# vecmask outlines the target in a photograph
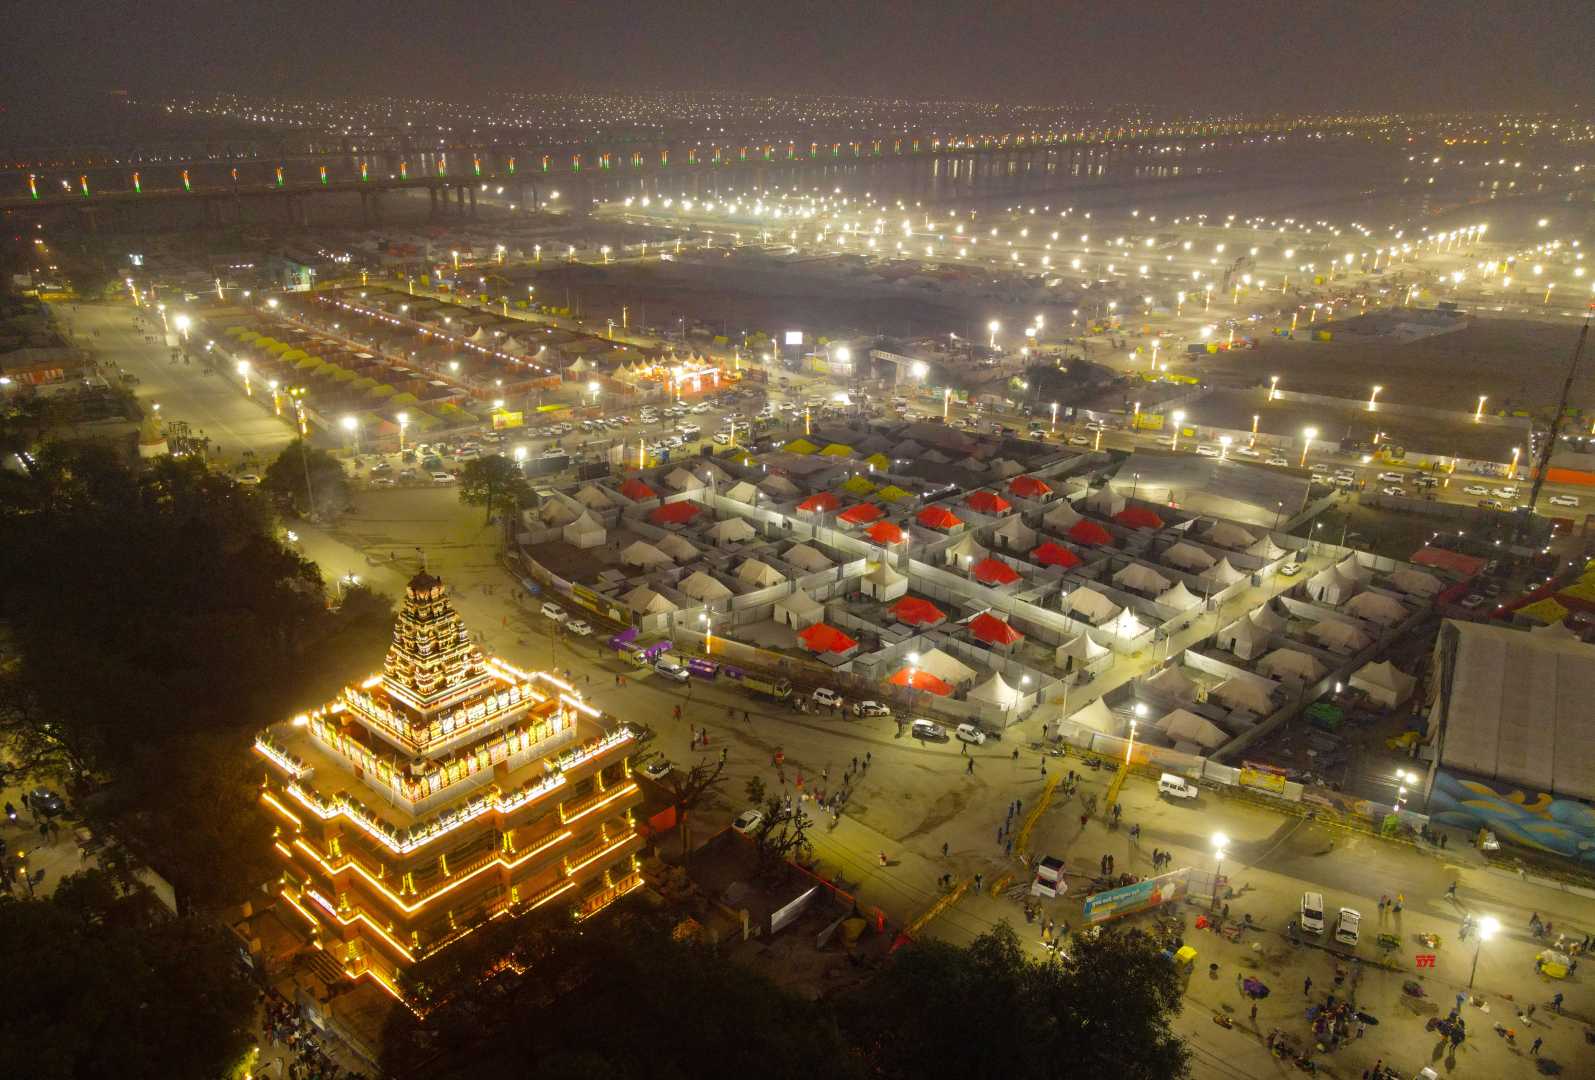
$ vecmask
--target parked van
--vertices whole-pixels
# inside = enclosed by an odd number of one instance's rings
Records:
[[[1356,910],[1341,907],[1334,932],[1334,938],[1337,942],[1350,946],[1356,946],[1359,939],[1360,915]]]
[[[564,622],[568,617],[568,613],[559,605],[551,601],[544,603],[541,607],[541,612],[543,616],[557,622]]]
[[[963,723],[958,725],[955,730],[956,737],[962,742],[977,745],[983,745],[987,738],[986,733],[974,724]]]
[[[832,708],[841,702],[841,696],[833,689],[821,687],[816,689],[812,692],[811,699],[815,705],[824,708]]]
[[[1300,905],[1300,924],[1303,930],[1316,934],[1324,932],[1324,906],[1322,894],[1314,892],[1305,892],[1302,897]]]
[[[1178,798],[1195,798],[1199,792],[1197,786],[1185,778],[1173,774],[1162,773],[1158,783],[1158,790],[1160,795],[1164,794]]]

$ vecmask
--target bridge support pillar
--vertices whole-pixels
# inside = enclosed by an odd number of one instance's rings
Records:
[[[438,188],[432,185],[428,190],[430,200],[429,213],[429,219],[436,219],[439,213],[438,206]]]
[[[465,192],[466,190],[464,186],[455,187],[456,206],[457,212],[463,217],[465,213]]]
[[[468,189],[469,195],[469,215],[474,219],[477,215],[477,209],[476,188],[473,186]]]

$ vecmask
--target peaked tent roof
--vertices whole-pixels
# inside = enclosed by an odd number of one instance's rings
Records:
[[[1231,548],[1246,548],[1253,544],[1257,538],[1244,528],[1229,522],[1219,521],[1206,531],[1205,539],[1216,546]]]
[[[969,507],[979,512],[990,514],[1007,512],[1013,506],[1010,502],[989,489],[980,489],[969,496],[966,501]]]
[[[1220,587],[1226,586],[1242,579],[1244,575],[1234,569],[1227,558],[1223,558],[1199,575],[1205,580],[1213,582]]]
[[[1367,634],[1352,625],[1332,620],[1326,619],[1314,624],[1309,632],[1317,641],[1337,651],[1353,653],[1367,647],[1372,642]]]
[[[605,493],[592,484],[586,484],[574,494],[574,498],[590,509],[606,509],[612,504]]]
[[[1426,597],[1435,595],[1443,589],[1441,580],[1424,571],[1408,567],[1403,567],[1393,572],[1389,579],[1390,584],[1404,593]]]
[[[751,504],[755,502],[758,494],[758,489],[752,484],[746,481],[740,481],[725,492],[727,498],[737,501]]]
[[[903,667],[893,674],[888,681],[895,685],[929,692],[944,697],[953,693],[954,687],[930,672],[919,668]]]
[[[620,554],[622,564],[646,567],[672,563],[672,558],[654,546],[642,540],[638,540],[627,546]]]
[[[1109,487],[1104,487],[1090,495],[1084,501],[1084,505],[1092,511],[1105,516],[1114,516],[1126,507],[1126,501],[1123,496],[1117,494]]]
[[[993,536],[1002,538],[1010,548],[1027,549],[1037,541],[1038,533],[1026,526],[1020,516],[1015,515],[1008,518],[993,531]]]
[[[835,565],[830,558],[811,545],[799,543],[787,549],[783,557],[786,562],[810,572],[817,572],[832,568]]]
[[[860,525],[875,521],[884,516],[883,510],[871,503],[860,503],[838,514],[838,520],[851,524]]]
[[[825,652],[842,653],[857,647],[858,642],[841,631],[825,623],[821,622],[812,624],[801,631],[797,635],[805,648],[815,652]]]
[[[1249,616],[1250,621],[1259,628],[1271,632],[1283,629],[1287,625],[1288,620],[1274,611],[1267,603],[1253,609]]]
[[[1048,541],[1030,551],[1030,559],[1042,565],[1051,565],[1067,568],[1081,564],[1082,560],[1070,550],[1053,541]]]
[[[1193,702],[1198,698],[1199,685],[1182,673],[1178,667],[1171,666],[1147,679],[1146,685],[1177,701]]]
[[[680,492],[702,487],[704,482],[685,469],[678,467],[670,472],[665,478],[664,483]]]
[[[935,625],[945,620],[946,616],[935,604],[928,600],[912,596],[905,596],[887,610],[897,621],[910,625]]]
[[[840,504],[840,500],[833,493],[826,491],[821,491],[798,503],[796,509],[800,511],[808,512],[823,513],[834,511]]]
[[[888,484],[876,493],[877,497],[889,503],[894,503],[910,497],[912,493],[893,484]]]
[[[672,558],[679,564],[684,564],[698,557],[702,552],[680,535],[676,533],[668,533],[656,542],[654,546]]]
[[[1160,593],[1170,588],[1171,582],[1150,568],[1138,563],[1130,563],[1113,575],[1112,580],[1122,587],[1144,592]]]
[[[1038,478],[1027,474],[1014,477],[1008,484],[1010,492],[1018,496],[1026,498],[1037,498],[1051,494],[1053,490],[1048,484]]]
[[[1020,580],[1021,575],[1006,563],[989,557],[971,567],[970,572],[975,579],[986,585],[1004,585]]]
[[[901,528],[892,522],[886,521],[879,521],[866,530],[866,535],[878,543],[885,544],[902,543],[906,538]]]
[[[1130,608],[1122,608],[1113,619],[1102,625],[1101,629],[1112,633],[1121,638],[1134,638],[1145,632],[1147,628]]]
[[[705,601],[728,598],[733,595],[732,590],[708,574],[702,571],[696,571],[681,582],[678,588],[680,592],[696,599]]]
[[[994,616],[989,612],[984,612],[969,623],[969,628],[975,637],[990,644],[1006,646],[1010,646],[1024,639],[1025,635],[1015,629],[1007,622]]]
[[[944,506],[932,505],[923,508],[915,518],[920,524],[930,528],[941,529],[949,529],[954,528],[962,524],[962,520]]]
[[[854,495],[861,497],[869,495],[876,490],[876,485],[861,475],[854,475],[841,485],[843,489]]]
[[[1252,677],[1238,675],[1217,686],[1209,696],[1232,709],[1242,709],[1258,716],[1265,716],[1274,711],[1269,683]]]
[[[1190,571],[1200,572],[1209,569],[1216,561],[1213,556],[1195,545],[1182,541],[1171,546],[1163,552],[1162,561],[1166,564]]]
[[[1207,750],[1213,750],[1229,741],[1230,736],[1211,722],[1184,709],[1178,709],[1156,721],[1155,726],[1171,739],[1182,742],[1193,743]]]
[[[1411,693],[1417,682],[1416,677],[1405,674],[1387,660],[1367,663],[1352,675],[1352,681],[1354,685],[1359,682],[1369,684],[1393,692],[1397,702],[1405,700]]]
[[[1203,601],[1188,590],[1183,582],[1177,582],[1173,587],[1158,595],[1154,600],[1160,605],[1173,608],[1180,611],[1187,611],[1194,607],[1201,605]]]
[[[1258,669],[1264,673],[1274,677],[1286,674],[1294,675],[1306,682],[1312,682],[1322,677],[1326,670],[1317,659],[1302,651],[1288,648],[1279,648],[1267,654],[1258,664]]]
[[[676,502],[665,504],[655,508],[648,515],[650,521],[657,525],[680,525],[689,523],[704,509],[690,500],[681,500]]]
[[[929,671],[945,681],[956,686],[971,682],[977,674],[974,670],[940,649],[933,649],[921,656],[919,668]]]
[[[1088,519],[1081,518],[1070,527],[1067,535],[1075,542],[1088,545],[1106,545],[1111,543],[1112,536],[1104,527],[1097,523]]]
[[[1163,519],[1149,508],[1134,506],[1124,509],[1113,515],[1115,521],[1132,528],[1161,529],[1164,524]]]
[[[1094,625],[1105,623],[1119,613],[1120,608],[1104,595],[1087,586],[1082,586],[1067,595],[1070,613],[1075,615]]]
[[[642,501],[657,498],[657,494],[645,483],[640,478],[632,477],[625,482],[619,489],[621,494],[634,501]]]
[[[1286,550],[1275,544],[1270,536],[1266,535],[1244,549],[1247,554],[1269,561],[1279,559],[1287,554]]]
[[[719,522],[706,532],[710,536],[718,543],[739,543],[757,536],[757,531],[741,517],[732,517]]]
[[[889,468],[891,464],[891,460],[883,453],[878,451],[864,459],[865,463],[872,466],[877,472],[883,472]]]
[[[1082,519],[1082,515],[1066,500],[1060,500],[1042,516],[1042,521],[1047,527],[1055,529],[1067,529]]]
[[[855,452],[853,448],[845,444],[835,443],[830,443],[820,451],[821,456],[840,457],[849,457],[854,456]]]
[[[814,599],[801,589],[794,589],[792,592],[778,599],[774,606],[776,613],[785,610],[788,614],[788,622],[794,626],[800,625],[807,626],[821,621],[824,617],[824,606]],[[776,622],[782,621],[777,617]]]
[[[1382,625],[1389,626],[1401,621],[1407,614],[1405,607],[1392,597],[1381,593],[1369,591],[1357,594],[1343,604],[1347,611],[1357,616]]]
[[[776,474],[770,474],[760,481],[757,486],[764,490],[783,497],[789,497],[798,493],[799,489],[793,482],[784,475]]]
[[[799,437],[790,441],[784,445],[783,449],[787,452],[806,455],[816,453],[820,447],[804,438]]]
[[[765,587],[783,583],[786,579],[779,571],[758,559],[747,559],[738,567],[737,578],[746,584]]]
[[[992,703],[1004,709],[1013,707],[1022,697],[1019,691],[1008,685],[999,673],[993,673],[990,678],[968,692],[967,699]]]
[[[676,610],[676,605],[644,584],[638,586],[621,597],[621,601],[631,610],[646,614],[655,614]]]

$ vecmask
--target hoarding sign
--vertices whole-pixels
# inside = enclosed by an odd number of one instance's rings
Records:
[[[1171,873],[1147,879],[1122,887],[1105,891],[1085,898],[1083,909],[1085,921],[1089,924],[1101,923],[1113,918],[1158,906],[1165,902],[1182,898],[1186,892],[1188,870],[1182,869]]]

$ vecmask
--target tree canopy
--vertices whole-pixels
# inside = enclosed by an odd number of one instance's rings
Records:
[[[0,1075],[45,1080],[74,1080],[90,1076],[212,1080],[239,1064],[251,1047],[256,992],[236,964],[237,944],[215,925],[186,918],[173,918],[142,888],[125,889],[104,872],[93,869],[62,880],[51,898],[0,903],[0,965],[12,989],[6,1001],[6,1022],[0,1025]]]
[[[459,497],[464,504],[485,506],[487,519],[491,520],[495,509],[502,511],[514,509],[531,498],[531,489],[516,463],[501,455],[493,454],[467,462],[461,471],[459,479]]]
[[[349,492],[346,474],[341,464],[328,453],[309,445],[307,440],[301,438],[289,443],[267,468],[262,485],[281,500],[297,514],[311,517],[328,516],[341,512],[349,504]]]

